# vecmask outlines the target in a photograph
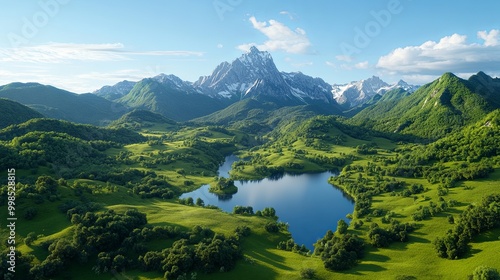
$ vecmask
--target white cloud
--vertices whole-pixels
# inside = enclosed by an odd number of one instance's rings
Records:
[[[257,46],[260,50],[277,51],[284,51],[288,53],[298,54],[307,53],[311,45],[306,33],[303,29],[299,28],[293,30],[282,23],[275,20],[270,20],[267,22],[260,22],[253,16],[249,19],[253,27],[265,35],[269,39],[262,44],[249,43],[238,46],[239,50],[248,51],[251,46]]]
[[[491,30],[490,32],[484,31],[479,31],[477,36],[485,41],[484,45],[487,46],[498,46],[500,43],[500,30]]]
[[[376,66],[381,69],[391,74],[410,75],[429,75],[427,76],[439,75],[449,71],[457,74],[464,73],[472,73],[480,71],[498,71],[498,66],[500,63],[500,57],[499,30],[491,30],[490,32],[482,31],[478,32],[477,36],[485,42],[481,44],[477,43],[468,43],[465,35],[455,34],[441,38],[438,42],[432,41],[428,41],[418,46],[409,46],[395,49],[390,53],[379,58]]]
[[[98,44],[84,44],[62,43],[50,43],[34,46],[27,46],[15,48],[0,48],[0,62],[19,62],[42,63],[58,63],[77,60],[80,61],[114,61],[129,60],[133,55],[146,56],[203,56],[202,52],[180,51],[132,51],[126,50],[124,45],[120,43]]]
[[[354,65],[354,68],[359,69],[368,69],[369,65],[368,61],[363,61],[365,62],[360,62]]]
[[[330,61],[326,61],[325,63],[327,66],[334,67],[335,69],[336,65],[336,64]]]
[[[353,60],[351,56],[345,55],[337,55],[335,58],[340,61],[349,62],[351,62]]]
[[[296,15],[291,13],[292,12],[286,11],[281,11],[280,14],[282,15],[286,15],[288,16],[290,20],[294,20],[296,19]]]

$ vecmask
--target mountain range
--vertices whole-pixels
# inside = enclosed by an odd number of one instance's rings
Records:
[[[210,75],[201,77],[193,83],[184,81],[173,75],[162,74],[152,78],[144,79],[137,83],[123,81],[113,86],[106,86],[93,93],[97,95],[123,104],[129,107],[145,109],[164,114],[169,117],[178,120],[185,120],[194,116],[179,116],[163,112],[159,108],[165,107],[165,102],[161,101],[162,97],[162,88],[167,88],[169,92],[175,91],[185,93],[174,100],[170,97],[168,103],[178,102],[183,103],[182,99],[196,95],[202,108],[204,103],[210,103],[210,109],[206,109],[204,113],[224,108],[241,100],[250,98],[264,102],[274,102],[278,107],[287,106],[317,104],[330,106],[333,113],[340,114],[344,111],[362,105],[370,100],[376,95],[382,95],[391,89],[402,88],[411,92],[418,88],[401,81],[395,85],[390,85],[375,77],[365,80],[344,85],[330,85],[320,78],[314,78],[299,72],[288,73],[279,71],[274,63],[271,55],[265,51],[259,51],[256,47],[252,47],[249,51],[231,62],[224,62],[218,65]],[[156,82],[155,90],[146,96],[144,88],[151,87],[151,82]],[[198,96],[204,95],[216,100],[211,102]]]
[[[500,107],[500,79],[491,77],[481,71],[467,79],[462,79],[450,73],[446,73],[438,79],[421,87],[408,84],[402,80],[391,85],[374,76],[370,78],[345,84],[329,84],[320,78],[314,78],[299,72],[279,72],[270,53],[254,48],[232,61],[220,63],[210,75],[201,77],[195,82],[184,81],[177,76],[163,74],[135,82],[123,81],[112,86],[106,86],[90,94],[76,94],[50,86],[33,83],[13,83],[0,87],[0,97],[18,102],[30,108],[16,106],[29,118],[42,116],[86,124],[107,125],[134,110],[144,110],[158,114],[170,120],[203,122],[221,125],[231,124],[246,128],[250,131],[267,131],[283,121],[309,117],[317,114],[353,117],[347,122],[385,132],[409,134],[429,139],[437,139],[459,128],[477,121],[493,110]],[[153,118],[142,111],[138,111],[128,118],[142,117]],[[19,120],[13,120],[1,125],[17,124]]]
[[[372,76],[372,77],[364,80],[351,82],[351,83],[340,85],[334,84],[332,87],[332,93],[336,102],[348,109],[364,105],[365,104],[376,96],[380,96],[389,91],[396,89],[402,89],[407,92],[411,93],[418,89],[419,86],[411,85],[402,80],[395,84],[390,85],[383,81],[378,76]]]

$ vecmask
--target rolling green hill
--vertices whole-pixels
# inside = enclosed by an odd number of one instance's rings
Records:
[[[317,104],[290,106],[281,106],[274,102],[270,102],[249,98],[237,102],[221,110],[200,118],[194,119],[194,123],[206,123],[220,125],[228,125],[252,134],[264,134],[270,132],[277,127],[291,122],[296,123],[319,114],[324,115],[332,115],[339,112],[333,107],[326,105],[322,106]]]
[[[136,109],[130,112],[129,112],[124,115],[119,119],[111,123],[109,126],[117,128],[118,127],[128,128],[136,130],[142,128],[146,128],[158,124],[176,125],[176,122],[163,116],[163,115],[146,110]]]
[[[496,102],[491,97],[495,95],[486,95],[482,89],[478,91],[476,86],[470,82],[457,77],[451,73],[446,73],[432,83],[423,86],[411,95],[398,100],[379,102],[363,110],[352,119],[353,124],[368,126],[378,130],[410,134],[430,139],[438,139],[469,124],[474,123],[496,108]]]
[[[143,109],[158,113],[168,118],[178,121],[184,121],[210,114],[225,107],[227,104],[220,100],[211,98],[205,95],[197,93],[189,93],[176,89],[170,87],[152,79],[144,79],[136,84],[132,90],[127,94],[116,101],[126,106],[132,108]]]
[[[2,116],[0,119],[0,129],[6,127],[10,125],[22,123],[31,119],[36,118],[43,118],[44,116],[36,111],[17,102],[12,101],[7,99],[0,98],[0,115]]]
[[[123,106],[100,97],[93,94],[76,94],[50,86],[43,85],[36,83],[13,83],[0,87],[0,97],[9,99],[18,102],[31,108],[39,112],[47,117],[81,123],[100,125],[105,125],[111,121],[119,118],[123,113],[127,111]]]
[[[476,123],[468,126],[461,130],[451,134],[429,145],[423,154],[427,154],[430,159],[444,161],[461,161],[474,162],[500,155],[500,110],[495,110],[489,114],[484,118]]]
[[[11,126],[0,130],[0,140],[10,140],[24,135],[30,132],[53,132],[62,133],[87,141],[106,141],[124,144],[127,144],[145,141],[146,138],[136,133],[122,128],[116,129],[95,127],[91,125],[77,124],[66,121],[51,119],[34,119],[21,124]]]
[[[409,96],[411,93],[401,88],[397,88],[389,91],[383,94],[382,96],[377,94],[370,100],[361,106],[360,107],[356,107],[344,112],[344,115],[348,117],[352,117],[363,112],[359,117],[361,119],[369,119],[373,114],[376,108],[377,113],[389,111],[398,101],[404,97]],[[376,103],[376,107],[371,105],[375,105]]]

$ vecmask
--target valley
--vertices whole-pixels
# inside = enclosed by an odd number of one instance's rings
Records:
[[[103,88],[93,94],[78,95],[39,84],[11,84],[0,88],[0,111],[13,117],[2,119],[0,130],[0,178],[8,178],[7,169],[16,169],[16,278],[4,274],[4,279],[421,279],[465,279],[481,266],[500,270],[497,256],[500,246],[500,118],[498,79],[479,72],[466,80],[449,73],[419,88],[401,82],[391,86],[375,77],[347,85],[329,85],[322,80],[299,73],[278,72],[269,53],[254,48],[234,61],[221,63],[211,75],[190,84],[172,75],[161,75],[136,82],[125,82]],[[2,182],[0,208],[7,209],[9,188]],[[3,242],[0,248],[2,252],[2,272],[7,270],[7,252],[11,249]],[[0,238],[7,241],[10,231],[2,225]]]

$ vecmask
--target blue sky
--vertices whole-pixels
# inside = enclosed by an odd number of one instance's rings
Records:
[[[139,1],[110,0],[106,1],[49,0],[27,1],[0,0],[0,85],[16,81],[49,84],[78,93],[88,92],[126,79],[135,81],[162,73],[173,74],[192,82],[205,75],[209,75],[220,62],[234,60],[252,45],[270,52],[279,70],[289,72],[300,71],[308,75],[323,78],[326,82],[342,84],[376,75],[389,83],[401,79],[417,84],[429,82],[445,72],[453,72],[465,78],[481,70],[493,76],[500,76],[500,1],[360,0],[313,1],[253,0],[161,0]]]

